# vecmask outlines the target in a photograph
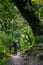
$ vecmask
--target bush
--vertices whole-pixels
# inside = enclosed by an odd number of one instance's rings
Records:
[[[32,48],[32,50],[31,48],[28,54],[29,55],[30,53],[30,55],[34,56],[39,55],[42,53],[43,53],[43,35],[39,35],[41,36],[37,36],[36,41],[36,42]]]
[[[0,58],[5,57],[7,57],[5,56],[9,53],[9,49],[11,45],[12,47],[12,36],[8,35],[3,31],[0,31]]]

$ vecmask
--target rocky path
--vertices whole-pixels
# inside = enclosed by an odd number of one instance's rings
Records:
[[[14,56],[15,55],[11,55],[10,65],[43,65],[43,60],[40,60],[34,57],[24,57],[24,58],[20,56],[20,53],[18,53],[18,54]]]
[[[12,65],[24,65],[24,61],[20,55],[20,53],[18,53],[18,54],[14,56],[13,54],[11,57],[11,62],[10,60],[11,64]]]

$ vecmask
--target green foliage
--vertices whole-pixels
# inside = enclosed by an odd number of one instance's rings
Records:
[[[9,36],[6,34],[4,33],[6,32],[0,31],[0,51],[1,49],[0,53],[0,57],[4,58],[3,57],[5,56],[5,58],[8,53],[10,51],[8,50],[11,45],[12,41],[12,36],[9,35]]]
[[[43,3],[42,5],[43,1],[43,0],[32,0],[33,6],[33,10],[34,10],[36,15],[38,16],[36,17],[41,17],[39,18],[43,17],[43,11],[42,13],[43,9]],[[42,10],[41,11],[41,9],[42,9]]]
[[[13,3],[12,4],[10,0],[2,0],[4,1],[1,0],[0,3],[0,29],[3,30],[7,30],[11,28],[11,25],[10,27],[12,19],[13,21],[14,23],[15,21],[15,18],[17,22],[17,18],[18,10],[16,10],[15,5]],[[13,20],[13,19],[14,19],[14,20]]]
[[[1,19],[4,20],[8,19],[6,20],[11,19],[14,17],[14,11],[15,13],[13,6],[14,8],[13,3],[11,4],[10,0],[2,0],[4,1],[1,0],[0,8],[1,12],[0,10],[1,15]],[[9,17],[9,15],[10,15],[10,16]]]
[[[32,48],[35,42],[35,38],[30,27],[31,26],[26,25],[28,26],[24,26],[24,28],[22,28],[22,32],[21,32],[19,41],[20,49],[21,50],[23,51],[24,50],[28,47],[32,46]]]
[[[3,58],[1,59],[0,60],[0,65],[8,65],[6,64],[10,65],[9,62],[10,59],[8,58]]]
[[[17,8],[11,1],[12,0],[0,0],[0,61],[1,61],[0,65],[4,65],[3,64],[5,65],[4,61],[5,63],[7,59],[8,58],[4,58],[9,54],[9,52],[14,50],[12,50],[13,48],[13,43],[12,45],[13,40],[14,40],[18,39],[19,49],[20,51],[24,51],[28,46],[30,49],[29,53],[32,55],[36,55],[38,52],[38,50],[41,54],[43,47],[43,35],[41,36],[37,36],[36,40],[36,44],[35,42],[35,38],[32,31],[31,27],[30,27],[28,23],[27,25],[27,21],[23,18]],[[42,7],[41,2],[38,6],[38,1],[35,0],[31,3],[33,3],[33,7],[29,6],[28,2],[26,8],[25,6],[26,10],[29,9],[29,12],[31,10],[35,11],[35,13],[37,16],[38,18],[40,14],[42,16],[39,18],[43,17],[42,13],[43,15],[43,10],[42,8],[39,12],[39,9]],[[42,22],[43,24],[43,21],[41,18]],[[26,21],[26,23],[24,22]],[[41,49],[41,50],[40,51],[40,49]]]
[[[36,56],[41,54],[42,52],[43,54],[43,35],[38,36],[36,38],[36,42],[32,48],[30,49],[28,55]]]

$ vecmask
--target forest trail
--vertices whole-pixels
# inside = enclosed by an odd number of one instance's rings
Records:
[[[10,59],[11,57],[10,64],[11,65],[43,65],[43,60],[40,60],[34,57],[23,57],[25,58],[21,57],[21,54],[19,52],[18,54],[14,56],[15,55],[11,55]]]
[[[21,58],[19,51],[17,55],[11,55],[11,62],[10,60],[11,64],[12,65],[24,65],[24,61],[22,57]]]

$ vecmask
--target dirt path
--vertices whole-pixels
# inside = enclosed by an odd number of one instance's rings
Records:
[[[22,58],[20,55],[20,53],[18,53],[18,54],[14,56],[15,55],[11,55],[10,65],[43,65],[43,61],[38,59],[34,57],[26,57]]]
[[[20,55],[20,53],[18,53],[18,54],[14,56],[13,54],[11,57],[11,62],[10,60],[11,64],[12,65],[24,65],[24,61]]]

